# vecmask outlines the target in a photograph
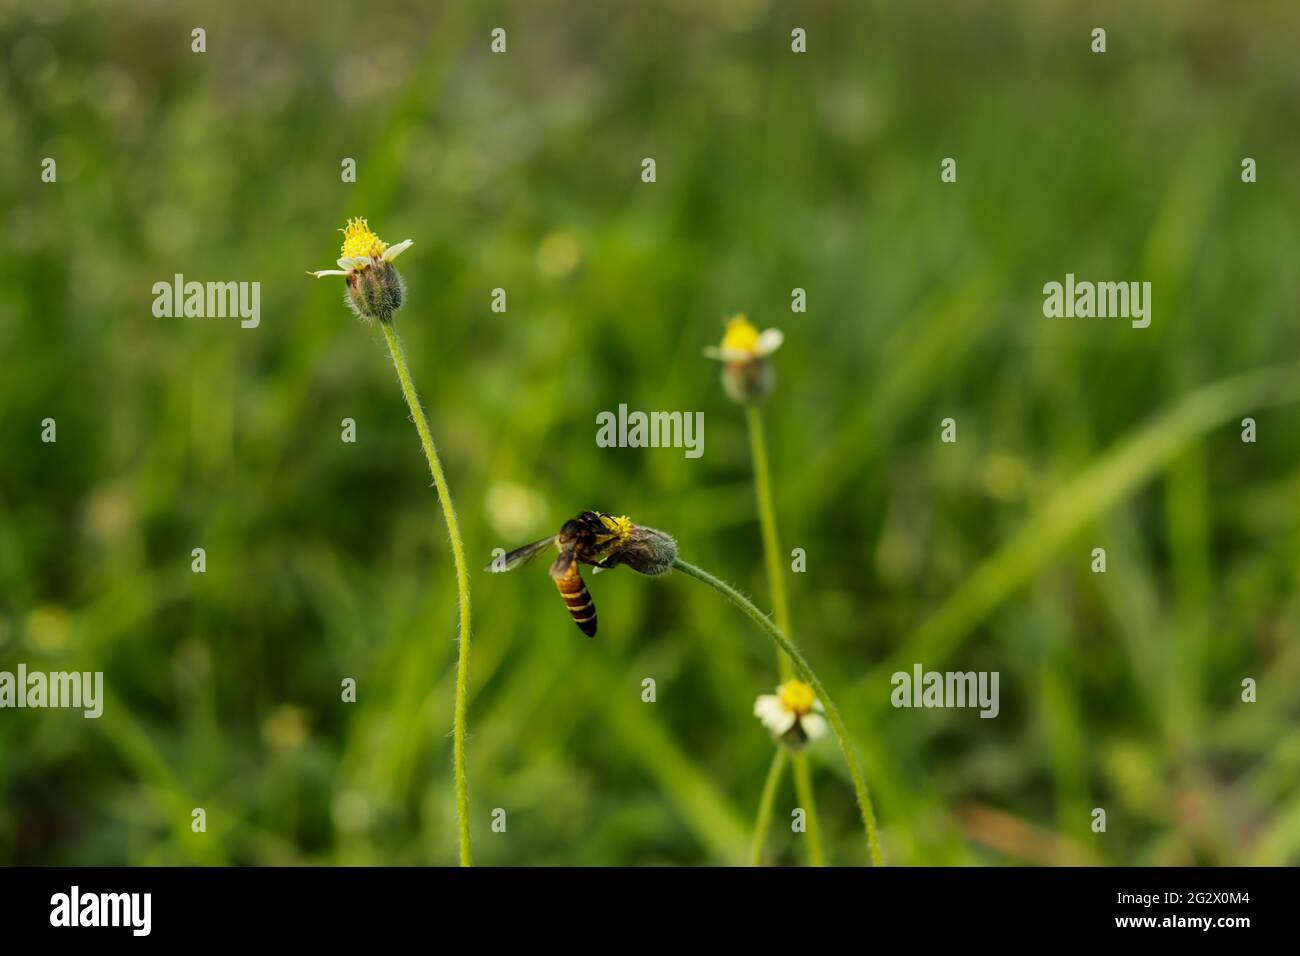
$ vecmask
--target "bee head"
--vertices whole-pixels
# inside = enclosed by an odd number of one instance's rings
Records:
[[[582,540],[591,538],[603,528],[596,512],[584,512],[565,522],[560,531],[559,536],[562,541]]]

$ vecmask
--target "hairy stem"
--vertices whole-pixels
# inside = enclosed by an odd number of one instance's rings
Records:
[[[758,404],[751,403],[744,406],[753,463],[754,479],[769,590],[773,604],[773,616],[778,627],[787,635],[792,634],[773,500],[764,426]],[[806,837],[809,861],[812,866],[823,866],[825,862],[819,818],[816,809],[811,770],[806,753],[795,753],[792,760],[797,801],[805,811],[807,828]],[[782,681],[790,680],[794,673],[789,657],[779,648],[777,652],[779,674]]]
[[[873,809],[866,783],[848,735],[847,729],[837,708],[830,698],[824,686],[795,646],[778,627],[747,598],[732,586],[696,566],[678,558],[674,562],[675,568],[711,587],[739,608],[757,624],[791,660],[797,675],[811,685],[822,703],[828,720],[836,736],[846,761],[865,828],[868,852],[874,865],[883,865]]]
[[[775,750],[772,762],[761,794],[750,852],[750,866],[759,866],[762,862],[762,853],[766,835],[769,829],[773,804],[786,761],[787,749],[779,745]]]
[[[459,635],[453,729],[453,759],[459,838],[459,858],[461,866],[471,866],[471,856],[468,795],[464,744],[466,720],[471,629],[471,610],[469,576],[456,512],[429,426],[411,378],[404,350],[390,321],[380,321],[380,325],[384,332],[402,390],[418,432],[426,459],[436,488],[450,540],[457,581],[459,616]]]

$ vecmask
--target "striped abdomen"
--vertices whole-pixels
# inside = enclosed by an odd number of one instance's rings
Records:
[[[590,594],[580,574],[578,561],[572,561],[566,571],[554,579],[557,587],[576,625],[589,637],[594,637],[597,627],[596,609]]]

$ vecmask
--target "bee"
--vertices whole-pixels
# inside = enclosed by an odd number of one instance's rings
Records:
[[[586,564],[603,571],[625,565],[640,573],[651,575],[662,574],[670,568],[677,555],[676,542],[668,535],[654,529],[637,526],[624,516],[614,516],[594,511],[585,511],[566,522],[558,533],[519,548],[494,561],[485,570],[498,573],[513,570],[554,544],[559,553],[549,571],[574,622],[584,634],[593,638],[597,629],[597,614],[594,602],[580,572],[580,566]]]

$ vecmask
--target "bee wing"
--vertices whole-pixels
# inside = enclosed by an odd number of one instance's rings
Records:
[[[489,572],[500,573],[510,571],[525,563],[547,548],[554,544],[555,536],[553,535],[514,550],[494,561],[484,569]]]

